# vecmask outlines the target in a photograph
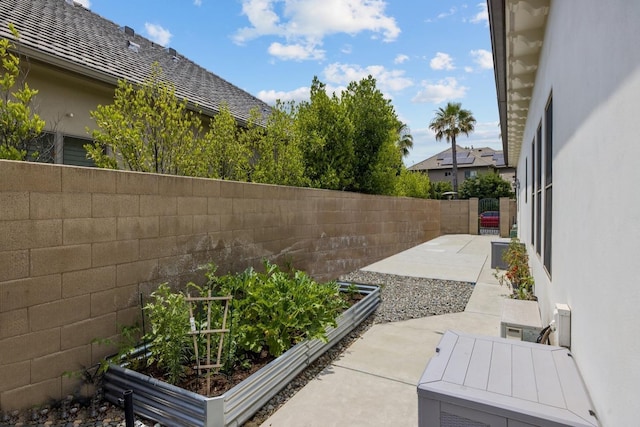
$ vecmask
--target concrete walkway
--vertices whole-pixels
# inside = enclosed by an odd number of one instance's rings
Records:
[[[383,324],[375,324],[339,358],[316,378],[310,382],[261,425],[266,427],[389,426],[417,426],[418,418],[417,383],[444,332],[449,329],[469,333],[494,336],[500,336],[501,301],[508,293],[507,288],[499,285],[490,266],[491,241],[497,240],[497,236],[448,235],[440,237],[368,266],[364,270],[400,275],[474,282],[476,286],[464,312]]]

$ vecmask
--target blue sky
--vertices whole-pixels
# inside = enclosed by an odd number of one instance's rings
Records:
[[[497,107],[486,6],[483,0],[463,1],[425,0],[420,1],[342,0],[82,0],[86,7],[117,24],[132,27],[138,33],[166,47],[170,47],[212,72],[269,103],[277,99],[297,101],[307,99],[312,78],[316,75],[332,91],[340,92],[350,82],[371,75],[376,78],[377,86],[391,101],[400,119],[409,125],[414,139],[414,148],[404,163],[409,166],[447,148],[445,141],[437,142],[427,126],[437,109],[449,101],[461,102],[463,107],[471,110],[477,120],[476,130],[470,137],[459,140],[460,145],[487,146],[501,150]]]

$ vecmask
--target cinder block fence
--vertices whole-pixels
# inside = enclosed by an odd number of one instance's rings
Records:
[[[0,410],[9,410],[60,399],[77,389],[79,381],[61,374],[93,365],[114,348],[91,343],[94,338],[116,338],[119,326],[132,324],[140,317],[140,299],[164,281],[179,286],[202,277],[197,266],[214,261],[220,273],[240,271],[249,266],[259,267],[263,258],[303,269],[319,280],[328,280],[431,239],[443,233],[468,233],[470,221],[463,220],[466,201],[447,202],[447,210],[456,212],[454,224],[442,217],[440,201],[363,195],[352,193],[41,164],[0,161]]]

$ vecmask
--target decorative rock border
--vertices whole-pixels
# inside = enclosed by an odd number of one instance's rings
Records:
[[[117,365],[111,365],[105,375],[104,380],[105,399],[113,403],[117,403],[125,390],[132,390],[134,411],[139,415],[166,425],[215,427],[238,426],[244,423],[279,391],[287,385],[294,377],[373,313],[380,303],[380,290],[379,286],[355,284],[359,292],[367,296],[338,316],[336,327],[327,329],[327,343],[317,340],[309,340],[296,345],[279,357],[222,395],[214,397],[206,397],[169,384]],[[340,282],[341,290],[345,291],[351,284]]]

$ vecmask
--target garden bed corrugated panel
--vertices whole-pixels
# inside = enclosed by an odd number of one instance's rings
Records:
[[[358,292],[367,296],[339,316],[336,327],[327,331],[328,343],[317,340],[306,341],[298,344],[221,396],[213,397],[206,397],[169,384],[117,365],[111,365],[104,378],[104,387],[106,400],[118,404],[125,390],[132,390],[134,410],[136,414],[164,425],[216,427],[238,426],[246,421],[305,368],[355,328],[375,310],[380,302],[380,289],[376,286],[356,284]],[[345,292],[349,284],[341,284],[341,288]]]

